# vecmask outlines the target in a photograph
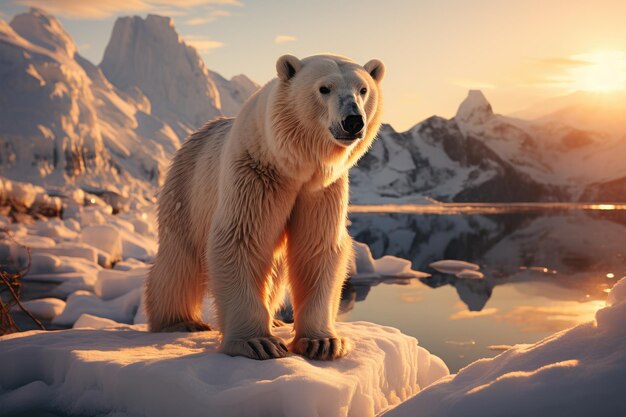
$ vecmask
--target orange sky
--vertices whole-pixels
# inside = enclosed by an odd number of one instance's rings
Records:
[[[386,121],[403,131],[433,113],[450,118],[470,88],[482,89],[497,112],[508,113],[523,109],[546,98],[566,94],[577,89],[625,89],[626,78],[626,0],[567,1],[557,0],[484,0],[396,1],[346,0],[341,1],[227,0],[110,0],[106,2],[86,2],[82,0],[9,0],[0,4],[1,18],[10,19],[11,15],[25,10],[27,5],[38,5],[57,15],[79,47],[80,52],[95,63],[99,63],[116,17],[122,15],[155,13],[172,16],[177,29],[186,40],[199,48],[209,68],[229,77],[242,72],[262,84],[274,76],[274,62],[283,52],[303,56],[321,52],[333,52],[349,56],[362,63],[374,57],[382,58],[388,66],[384,87],[386,95]]]

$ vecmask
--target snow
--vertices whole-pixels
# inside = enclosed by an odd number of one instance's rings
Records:
[[[87,227],[82,230],[82,241],[108,254],[111,262],[116,262],[121,260],[122,250],[122,240],[119,232],[113,225],[93,225]]]
[[[551,417],[555,415],[572,416],[611,416],[626,415],[626,403],[623,394],[626,383],[626,327],[623,322],[626,315],[626,276],[614,286],[609,296],[606,307],[596,312],[595,320],[555,334],[532,345],[517,345],[492,359],[482,359],[471,364],[456,374],[443,379],[385,414],[385,417],[432,417],[456,415],[484,417],[495,416],[522,416]]]
[[[310,361],[294,354],[280,360],[256,361],[240,357],[229,357],[216,351],[219,341],[218,332],[182,333],[150,333],[140,330],[140,326],[122,326],[83,315],[76,329],[52,332],[30,331],[0,338],[1,357],[0,396],[2,414],[56,413],[90,415],[114,413],[119,416],[132,415],[166,416],[179,415],[182,409],[186,416],[204,416],[209,409],[211,415],[228,416],[373,416],[396,404],[448,374],[447,368],[441,360],[420,347],[415,339],[404,335],[395,329],[364,322],[338,323],[338,331],[351,339],[354,348],[346,358],[331,362]],[[292,339],[291,326],[283,326],[275,332],[286,340]]]
[[[89,291],[81,290],[73,292],[67,299],[65,308],[61,314],[52,319],[52,324],[69,326],[73,325],[82,314],[88,313],[96,316],[113,320],[122,323],[132,323],[134,316],[137,311],[141,297],[142,289],[137,288],[118,297],[110,300],[103,300],[93,293]]]
[[[39,319],[48,320],[52,320],[56,316],[58,316],[65,308],[66,302],[57,298],[41,298],[41,299],[25,301],[21,303],[32,315]],[[13,310],[17,311],[20,306],[14,306]]]
[[[492,107],[484,95],[480,90],[470,90],[467,97],[460,105],[457,111],[455,118],[456,119],[466,123],[478,123],[476,124],[485,123],[493,114]]]

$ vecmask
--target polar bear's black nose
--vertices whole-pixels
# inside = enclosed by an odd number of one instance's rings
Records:
[[[363,117],[360,115],[349,115],[341,122],[343,130],[353,136],[360,132],[363,129],[364,125]]]

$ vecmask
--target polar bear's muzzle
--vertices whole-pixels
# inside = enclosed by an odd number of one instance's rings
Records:
[[[347,146],[356,141],[364,136],[364,130],[365,122],[363,116],[359,114],[350,114],[344,118],[341,122],[331,126],[330,131],[334,138],[342,145]]]

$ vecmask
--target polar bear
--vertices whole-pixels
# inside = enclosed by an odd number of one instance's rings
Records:
[[[206,291],[212,291],[222,336],[220,350],[227,354],[259,359],[281,358],[289,353],[284,341],[272,335],[273,317],[283,300],[285,287],[289,287],[293,303],[295,337],[290,346],[291,351],[311,359],[328,360],[341,357],[348,352],[349,342],[336,333],[335,318],[351,252],[351,240],[347,233],[348,171],[369,148],[380,126],[382,109],[381,82],[386,68],[380,60],[374,59],[361,66],[342,56],[316,55],[301,60],[286,54],[276,61],[277,77],[249,98],[236,118],[223,118],[211,121],[189,137],[175,155],[159,197],[158,215],[160,244],[155,262],[149,273],[146,288],[146,309],[151,331],[193,331],[210,330],[209,326],[201,321],[201,304]]]

